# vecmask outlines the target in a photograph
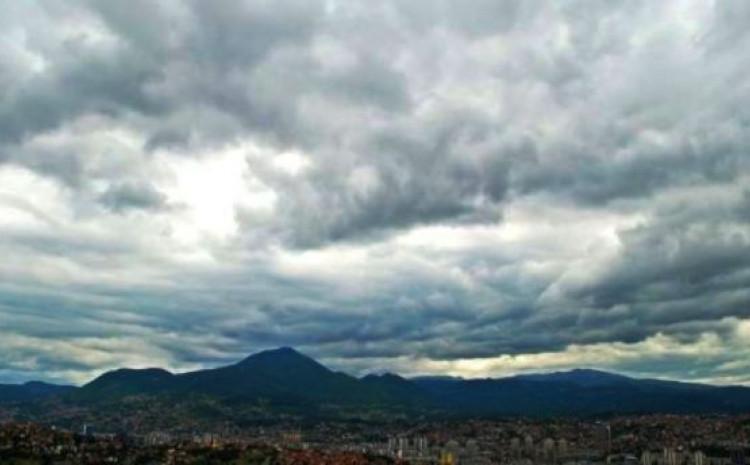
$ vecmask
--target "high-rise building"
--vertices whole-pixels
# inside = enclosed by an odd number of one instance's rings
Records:
[[[701,451],[695,451],[693,454],[693,465],[706,465],[707,463],[705,454]]]
[[[678,465],[679,462],[678,457],[678,453],[675,449],[671,448],[664,448],[663,453],[663,461],[664,465]]]
[[[568,443],[566,439],[563,438],[558,440],[557,445],[558,454],[562,456],[567,455],[568,453]]]
[[[510,448],[513,455],[516,456],[520,454],[521,448],[521,442],[520,438],[517,437],[513,437],[510,442]]]
[[[529,435],[527,434],[524,439],[524,443],[526,451],[529,452],[533,452],[534,444],[533,438]]]

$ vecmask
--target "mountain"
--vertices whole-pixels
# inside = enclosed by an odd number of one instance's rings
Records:
[[[725,387],[647,379],[638,379],[595,370],[579,369],[573,371],[525,375],[496,379],[458,379],[422,378],[413,380],[419,385],[439,404],[448,405],[453,412],[463,415],[484,416],[526,415],[537,416],[595,415],[657,413],[731,413],[750,412],[750,388],[740,387]]]
[[[358,378],[332,370],[291,348],[281,348],[257,353],[228,366],[176,374],[158,368],[113,370],[78,388],[32,383],[21,386],[0,386],[0,400],[28,403],[28,416],[59,410],[44,408],[45,402],[77,415],[142,424],[179,424],[189,421],[246,422],[271,420],[287,416],[311,418],[376,418],[412,416],[417,414],[443,417],[552,416],[660,413],[750,413],[750,387],[725,387],[637,378],[589,369],[521,375],[503,378],[472,379],[438,376],[407,379],[392,373],[373,374]]]
[[[124,397],[136,395],[148,395],[168,391],[172,386],[172,380],[176,376],[165,370],[157,368],[150,368],[146,369],[123,369],[107,372],[74,392],[69,394],[69,398],[81,401],[107,401],[118,400]]]
[[[571,383],[583,387],[601,387],[625,384],[631,384],[636,383],[640,380],[638,380],[621,375],[592,369],[575,369],[568,371],[545,373],[538,373],[518,375],[512,378],[517,380],[526,381],[551,382]]]
[[[384,400],[393,402],[404,405],[424,407],[431,406],[432,403],[427,392],[421,387],[415,383],[400,376],[390,373],[385,373],[380,375],[370,374],[362,378],[361,381],[375,391],[379,392],[384,398]]]
[[[407,407],[418,402],[425,396],[419,387],[400,377],[398,383],[391,379],[376,381],[369,379],[361,380],[346,374],[333,371],[314,360],[290,348],[282,348],[254,354],[239,362],[228,366],[179,374],[174,374],[158,369],[135,370],[123,369],[106,373],[84,386],[68,397],[73,400],[88,403],[94,403],[140,397],[181,400],[188,398],[214,399],[224,404],[239,405],[265,405],[278,408],[305,411],[317,411],[323,408],[378,408]]]
[[[22,402],[42,399],[59,395],[71,392],[77,388],[71,386],[51,384],[37,381],[32,381],[22,384],[0,384],[0,403],[17,402]]]
[[[306,404],[335,403],[346,404],[370,401],[368,393],[357,379],[346,374],[332,371],[310,358],[289,347],[261,352],[251,356],[234,365],[178,375],[175,383],[177,392],[196,392],[239,401],[261,399],[274,403],[287,404]]]

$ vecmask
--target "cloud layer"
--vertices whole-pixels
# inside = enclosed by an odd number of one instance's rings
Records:
[[[9,5],[0,25],[0,380],[42,379],[81,382],[113,366],[161,366],[182,370],[232,361],[261,348],[290,344],[340,369],[360,373],[369,369],[490,376],[521,371],[594,366],[636,374],[726,383],[750,381],[750,245],[750,54],[750,9],[744,1],[566,2],[389,0],[380,2],[299,0],[112,2],[42,0]]]

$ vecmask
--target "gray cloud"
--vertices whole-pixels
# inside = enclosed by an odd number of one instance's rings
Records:
[[[167,201],[164,195],[149,184],[129,183],[121,183],[109,187],[100,197],[101,203],[107,208],[115,212],[125,212],[129,210],[156,210],[161,209],[167,206]]]
[[[0,376],[82,380],[102,370],[125,364],[191,368],[233,360],[254,349],[292,344],[343,369],[365,370],[369,364],[410,372],[471,370],[463,362],[492,357],[487,373],[582,364],[695,379],[750,382],[736,361],[747,352],[741,341],[748,320],[750,272],[750,155],[750,88],[746,79],[749,10],[741,1],[689,6],[679,2],[569,2],[559,5],[513,1],[367,1],[75,2],[46,1],[11,6],[0,24],[0,163],[0,294]],[[695,348],[711,352],[697,366]]]

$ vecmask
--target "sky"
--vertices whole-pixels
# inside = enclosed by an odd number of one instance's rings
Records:
[[[0,382],[47,381],[82,383],[112,368],[158,366],[181,371],[227,364],[263,349],[290,345],[332,367],[357,375],[373,371],[482,377],[589,366],[634,375],[725,384],[750,382],[750,52],[750,3],[743,0],[597,1],[426,0],[39,0],[6,2],[0,24]]]

